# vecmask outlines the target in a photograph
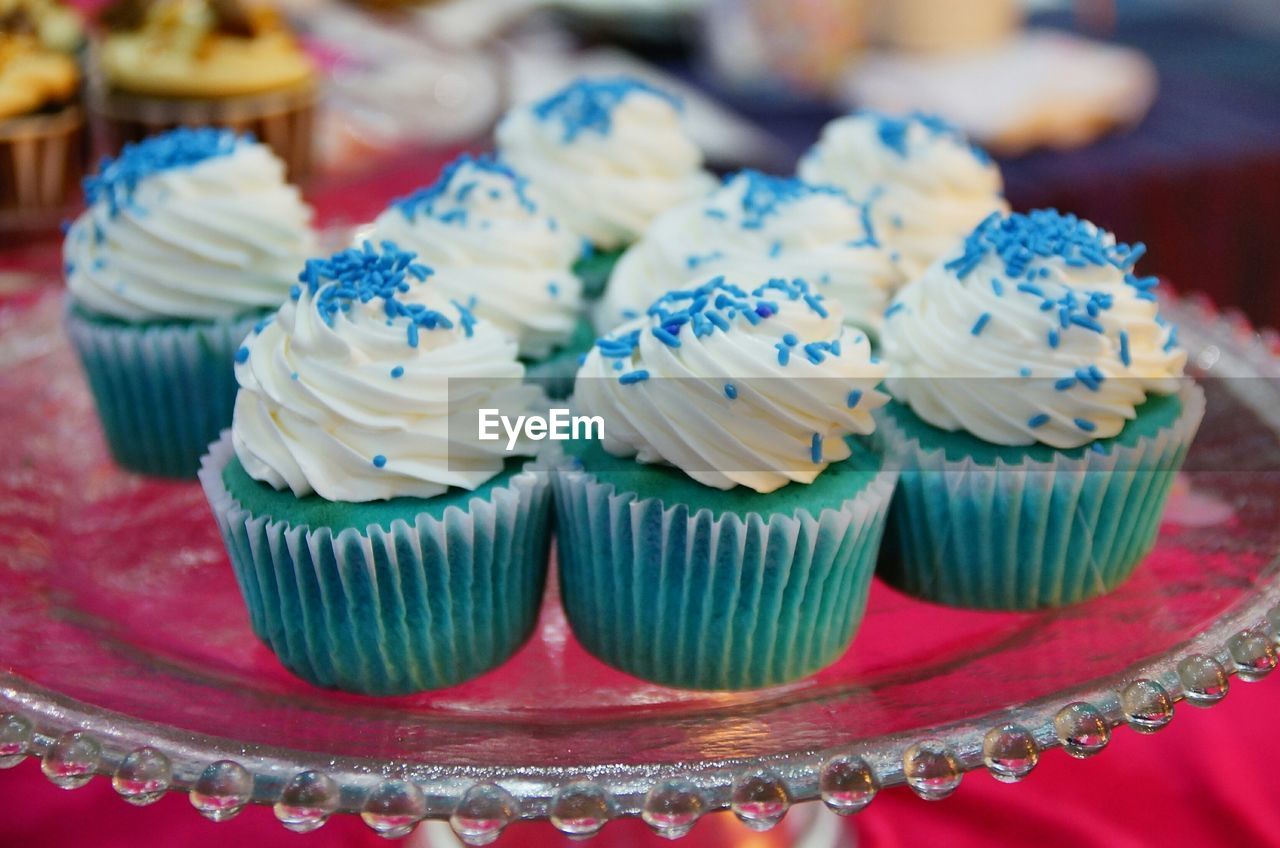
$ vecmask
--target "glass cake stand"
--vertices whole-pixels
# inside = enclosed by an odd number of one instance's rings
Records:
[[[1275,667],[1280,598],[1276,564],[1280,546],[1280,367],[1275,340],[1191,300],[1169,304],[1209,400],[1208,414],[1169,507],[1157,548],[1128,583],[1111,595],[1067,609],[1021,614],[982,613],[933,607],[876,584],[862,630],[844,658],[820,674],[793,685],[748,693],[696,693],[644,684],[600,664],[573,640],[551,592],[535,637],[509,664],[463,686],[410,697],[375,699],[316,689],[289,676],[252,634],[213,522],[197,483],[161,483],[120,472],[108,460],[78,367],[59,330],[61,294],[49,288],[0,307],[0,746],[0,767],[36,756],[52,782],[71,789],[101,774],[131,803],[147,804],[169,791],[186,792],[201,815],[226,820],[248,804],[268,804],[292,831],[314,830],[335,813],[355,813],[385,836],[407,835],[421,819],[446,819],[465,842],[484,845],[516,819],[547,819],[565,834],[588,837],[616,816],[639,816],[663,836],[681,836],[705,813],[726,807],[755,829],[773,826],[794,803],[819,798],[837,814],[858,811],[883,787],[905,783],[926,799],[944,798],[975,768],[1010,782],[1025,777],[1045,750],[1060,746],[1077,758],[1099,753],[1120,724],[1147,734],[1169,723],[1179,702],[1204,707],[1223,699],[1232,680],[1258,680]]]

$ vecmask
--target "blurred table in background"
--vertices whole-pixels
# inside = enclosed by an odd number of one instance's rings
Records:
[[[1111,230],[1127,241],[1145,241],[1150,249],[1143,269],[1169,278],[1180,290],[1202,290],[1222,306],[1239,306],[1259,325],[1280,326],[1280,127],[1280,39],[1246,32],[1220,17],[1127,10],[1122,4],[1112,33],[1080,32],[1087,37],[1104,37],[1142,50],[1154,60],[1160,75],[1159,95],[1149,115],[1135,131],[1109,137],[1082,149],[1064,152],[1045,150],[1001,161],[1011,202],[1020,209],[1054,206],[1080,214]],[[668,63],[668,69],[699,84],[784,141],[792,159],[773,165],[787,171],[837,111],[826,104],[737,96],[719,89],[696,64]],[[1071,17],[1057,14],[1034,17],[1031,24],[1077,31]]]

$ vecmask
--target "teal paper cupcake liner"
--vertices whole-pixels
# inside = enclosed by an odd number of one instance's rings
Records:
[[[573,631],[589,652],[608,664],[646,680],[682,688],[736,690],[770,686],[799,679],[835,661],[849,645],[863,616],[895,475],[884,470],[838,509],[824,508],[820,514],[720,514],[619,491],[584,470],[563,468],[554,477],[558,524],[558,563],[563,603]]]
[[[888,415],[879,416],[878,432],[886,453],[901,471],[890,512],[880,570],[883,580],[913,595],[952,606],[1017,611],[1072,604],[1108,592],[1124,581],[1154,546],[1167,496],[1205,412],[1204,391],[1187,383],[1180,392],[1182,412],[1172,424],[1129,445],[1113,442],[1104,453],[1087,449],[1076,456],[1058,454],[1050,461],[1027,460],[1017,466],[998,458],[993,465],[946,457],[943,450],[925,448]]]
[[[550,536],[550,459],[532,462],[484,497],[471,498],[465,511],[450,505],[439,518],[424,514],[364,529],[295,526],[285,517],[251,514],[229,492],[221,474],[234,453],[229,431],[208,450],[199,475],[225,544],[256,633],[292,673],[315,685],[370,695],[405,694],[459,684],[501,664],[520,648],[534,629],[545,584]]]
[[[207,447],[231,421],[237,388],[233,360],[235,352],[263,315],[259,313],[223,320],[133,324],[88,316],[72,305],[66,313],[66,329],[84,368],[111,454],[119,465],[140,473],[177,478],[194,478]]]

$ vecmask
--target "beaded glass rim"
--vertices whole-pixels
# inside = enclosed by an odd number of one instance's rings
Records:
[[[867,806],[881,788],[905,784],[923,798],[938,800],[956,791],[965,772],[985,767],[998,781],[1015,782],[1029,774],[1044,751],[1060,747],[1075,758],[1099,754],[1119,725],[1149,734],[1169,724],[1178,702],[1206,708],[1226,697],[1233,676],[1240,681],[1258,681],[1275,669],[1280,638],[1280,583],[1273,563],[1264,569],[1258,590],[1173,651],[1113,675],[1008,709],[918,732],[868,739],[844,746],[778,753],[771,756],[658,765],[490,768],[409,765],[253,746],[141,721],[69,699],[10,674],[0,673],[0,767],[8,768],[34,756],[51,782],[68,789],[83,786],[96,775],[110,776],[117,792],[129,803],[145,806],[171,791],[187,792],[195,809],[213,821],[229,820],[250,803],[271,805],[284,827],[301,832],[317,829],[334,813],[359,814],[370,828],[388,837],[406,836],[424,819],[445,819],[467,845],[489,844],[516,819],[546,819],[568,836],[590,837],[616,816],[640,816],[658,833],[673,838],[686,834],[704,813],[728,808],[751,829],[765,829],[779,822],[792,804],[820,799],[835,813],[851,814]],[[1169,302],[1167,312],[1183,324],[1189,349],[1208,355],[1227,376],[1280,377],[1280,335],[1256,331],[1237,313],[1219,314],[1207,301],[1191,298]],[[1271,394],[1239,398],[1280,432],[1280,406]]]

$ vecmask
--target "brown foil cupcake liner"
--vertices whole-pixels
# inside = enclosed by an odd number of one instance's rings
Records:
[[[63,216],[88,164],[89,150],[84,111],[78,106],[67,106],[57,113],[25,116],[0,120],[0,230],[11,231],[52,227]]]
[[[263,94],[210,99],[146,96],[111,90],[98,93],[93,102],[93,109],[98,120],[107,152],[115,155],[124,144],[181,126],[216,126],[253,134],[258,140],[270,146],[285,163],[290,181],[300,181],[310,174],[313,163],[313,125],[318,92],[313,85],[301,89]]]

